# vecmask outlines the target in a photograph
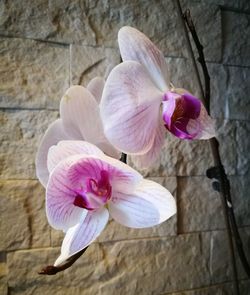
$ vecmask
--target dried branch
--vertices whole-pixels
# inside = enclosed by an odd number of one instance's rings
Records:
[[[40,271],[39,270],[38,274],[45,275],[54,275],[58,273],[59,272],[63,271],[72,266],[76,260],[78,260],[87,249],[89,247],[87,247],[82,250],[78,252],[65,261],[65,263],[59,266],[57,266],[49,265],[45,267]]]
[[[210,171],[210,175],[207,176],[210,178],[215,178],[219,181],[220,185],[219,191],[224,193],[226,201],[226,208],[228,216],[230,221],[231,229],[235,242],[240,259],[246,273],[250,278],[250,267],[246,257],[240,235],[237,226],[235,218],[231,196],[230,188],[230,184],[221,161],[219,151],[219,142],[214,138],[210,140],[210,144],[212,145],[214,150],[213,153],[218,169],[213,174],[211,169]],[[204,76],[205,92],[205,101],[207,109],[209,112],[210,102],[210,78],[205,60],[203,51],[203,47],[199,39],[193,22],[191,17],[190,10],[186,10],[183,16],[185,20],[190,32],[192,36],[197,49],[199,55],[198,60],[201,64],[202,70]],[[223,188],[220,186],[224,186]]]

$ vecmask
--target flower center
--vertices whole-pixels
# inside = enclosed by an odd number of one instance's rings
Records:
[[[73,204],[78,207],[87,209],[88,210],[92,210],[97,209],[103,206],[107,203],[111,196],[112,190],[112,188],[109,181],[109,175],[107,171],[101,169],[100,174],[100,178],[97,180],[93,178],[91,178],[87,179],[84,187],[79,190],[76,191],[76,195]]]
[[[164,94],[163,99],[163,119],[165,123],[165,127],[173,134],[178,138],[187,139],[193,139],[196,135],[199,130],[199,125],[198,118],[200,114],[201,108],[201,104],[199,100],[195,97],[187,92],[183,91],[183,90],[178,92],[177,89],[174,91],[169,91]]]
[[[171,118],[173,123],[177,121],[184,116],[185,112],[184,106],[181,100],[181,98],[179,99],[177,99],[176,102],[175,110],[174,111]]]

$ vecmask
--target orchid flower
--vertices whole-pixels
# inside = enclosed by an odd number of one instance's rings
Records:
[[[58,119],[49,126],[40,144],[37,155],[36,162],[36,168],[37,176],[41,183],[46,186],[48,180],[49,174],[47,167],[47,155],[50,147],[62,140],[86,140],[96,145],[100,148],[107,154],[110,156],[118,158],[120,153],[109,143],[104,134],[102,123],[100,118],[99,103],[101,98],[104,85],[104,81],[102,78],[96,77],[88,84],[87,88],[80,86],[73,86],[68,89],[62,98],[60,104],[60,119]]]
[[[153,226],[161,223],[176,213],[176,203],[169,191],[160,185],[150,180],[146,180],[136,171],[127,165],[118,160],[105,155],[99,148],[87,142],[66,140],[60,142],[49,149],[48,156],[48,170],[50,174],[46,190],[46,211],[49,223],[54,228],[66,232],[61,249],[61,254],[54,264],[56,266],[63,264],[68,258],[77,253],[86,247],[96,239],[102,231],[107,223],[110,215],[115,221],[125,226],[135,228],[144,228]]]
[[[168,73],[167,65],[163,54],[143,33],[131,27],[124,27],[119,30],[118,39],[121,56],[124,62],[116,66],[111,72],[106,82],[100,106],[101,110],[101,116],[103,121],[105,134],[111,143],[118,149],[127,154],[131,154],[137,166],[141,168],[146,168],[152,164],[159,154],[164,142],[165,132],[167,130],[177,137],[183,139],[209,139],[215,135],[213,120],[209,116],[200,100],[186,90],[179,88],[175,88],[171,85]]]

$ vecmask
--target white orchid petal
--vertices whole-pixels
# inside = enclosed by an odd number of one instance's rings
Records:
[[[91,93],[85,88],[81,86],[71,86],[67,91],[61,100],[60,105],[60,113],[65,131],[69,134],[75,139],[79,139],[88,141],[95,144],[95,143],[103,140],[104,136],[103,129],[100,117],[99,107],[97,102]]]
[[[206,140],[216,136],[215,127],[215,122],[208,114],[202,103],[201,105],[201,109],[199,117],[195,120],[190,120],[187,126],[187,131],[191,133],[195,131],[197,132],[197,128],[199,131],[197,134],[194,138],[195,139],[201,139]]]
[[[134,28],[127,26],[121,28],[118,34],[118,40],[120,51],[123,61],[127,61],[131,60],[136,61],[145,66],[150,74],[155,84],[160,89],[164,92],[168,90],[169,81],[169,77],[166,62],[163,53],[141,32]]]
[[[58,119],[52,123],[48,128],[44,136],[43,137],[39,147],[38,150],[36,158],[36,173],[39,180],[42,184],[42,185],[46,187],[48,180],[49,176],[49,172],[47,166],[47,161],[48,151],[51,146],[57,144],[59,141],[67,139],[72,139],[66,133],[63,128],[62,121],[61,119]]]
[[[158,123],[160,106],[163,94],[155,87],[143,66],[136,62],[130,61],[119,64],[113,69],[108,78],[104,88],[103,97],[101,103],[101,115],[104,126],[105,134],[110,142],[118,149],[126,153],[133,154],[142,154],[148,151],[151,147],[153,143]]]
[[[85,141],[76,141],[69,140],[65,141],[61,141],[56,145],[50,147],[48,154],[48,169],[50,173],[54,168],[60,161],[64,160],[68,157],[73,155],[80,154],[90,155],[103,156],[104,154],[101,150],[94,145]]]
[[[144,228],[153,226],[161,223],[169,218],[176,213],[176,203],[173,197],[169,191],[160,185],[152,181],[148,180],[142,180],[135,190],[132,194],[117,193],[117,195],[113,197],[109,204],[109,208],[110,214],[117,222],[123,225],[134,228]]]
[[[104,86],[105,84],[105,80],[103,78],[99,77],[95,77],[95,78],[91,80],[87,86],[87,88],[92,94],[96,100],[98,104],[100,103]]]
[[[87,247],[90,244],[98,237],[105,227],[107,223],[109,218],[109,214],[107,208],[103,208],[97,211],[89,211],[86,217],[84,215],[76,225],[68,229],[62,244],[61,250],[61,254],[53,265],[58,266],[63,263],[69,258],[73,255]]]
[[[150,150],[146,153],[142,155],[131,155],[131,158],[134,165],[139,169],[144,169],[148,168],[154,164],[155,164],[157,160],[159,160],[161,149],[164,143],[165,135],[165,128],[162,119],[160,118],[159,124],[157,129],[156,134],[153,145],[152,146]]]

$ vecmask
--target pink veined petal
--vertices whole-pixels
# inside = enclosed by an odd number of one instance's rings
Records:
[[[105,134],[109,141],[118,149],[129,154],[142,154],[147,152],[152,146],[155,136],[158,123],[159,113],[160,106],[163,94],[155,87],[143,66],[136,62],[132,61],[128,61],[120,64],[113,69],[110,74],[105,85],[101,105],[101,115],[104,127]]]
[[[99,179],[101,171],[107,171],[109,178],[110,183],[113,191],[119,190],[120,191],[129,192],[133,191],[135,186],[139,183],[142,177],[139,173],[132,168],[118,160],[111,158],[107,156],[99,157],[95,156],[73,156],[67,159],[67,161],[71,161],[67,176],[68,180],[73,188],[80,189],[82,184],[86,182],[88,178]]]
[[[96,100],[98,104],[100,103],[104,86],[105,84],[105,80],[103,78],[99,77],[96,77],[92,79],[87,86],[87,88],[92,94]]]
[[[145,66],[152,78],[155,84],[160,90],[165,92],[168,88],[169,84],[169,78],[168,71],[165,59],[163,53],[141,32],[134,28],[126,26],[121,28],[118,34],[118,40],[120,51],[123,61],[127,61],[131,60],[136,61]]]
[[[53,228],[58,229],[65,231],[79,222],[79,218],[84,214],[87,214],[87,210],[80,208],[74,205],[76,193],[70,182],[68,178],[68,171],[70,166],[77,156],[71,156],[65,160],[60,162],[55,168],[50,175],[46,190],[46,212],[48,220],[50,224]]]
[[[80,154],[90,155],[103,156],[104,154],[101,150],[94,145],[85,141],[78,141],[68,140],[66,141],[61,141],[56,145],[50,147],[48,154],[48,160],[47,158],[48,168],[49,172],[51,172],[58,163],[63,160],[70,156]]]
[[[69,134],[75,139],[81,139],[95,144],[95,143],[103,140],[104,136],[103,129],[100,117],[99,107],[97,102],[89,90],[81,86],[71,86],[67,91],[61,100],[60,105],[60,113],[65,131]]]
[[[134,192],[131,194],[118,193],[113,197],[109,203],[109,211],[114,220],[123,225],[134,228],[144,228],[149,227],[160,224],[169,218],[176,213],[176,204],[175,200],[169,191],[162,186],[152,181],[143,179],[136,188]]]
[[[139,169],[144,169],[148,168],[154,164],[158,160],[160,155],[161,149],[164,143],[165,133],[165,128],[161,118],[158,126],[156,135],[154,141],[154,142],[150,150],[146,153],[142,155],[132,155],[131,158],[135,166]]]
[[[162,116],[164,121],[168,127],[169,129],[171,126],[171,118],[174,112],[176,105],[176,95],[174,94],[170,96],[169,96],[167,100],[165,100],[165,96],[166,97],[164,94],[164,99],[162,103]]]
[[[61,255],[57,259],[53,265],[58,266],[66,261],[70,257],[85,248],[95,240],[100,234],[103,230],[107,223],[109,218],[109,214],[107,208],[102,208],[101,210],[89,212],[85,218],[81,218],[78,223],[74,226],[68,229],[62,244],[61,251]]]
[[[187,126],[187,130],[191,133],[195,131],[197,132],[197,135],[193,138],[196,139],[205,139],[203,140],[209,139],[215,136],[216,136],[215,127],[215,123],[213,119],[209,116],[204,106],[201,103],[201,109],[199,117],[195,120],[190,120]]]
[[[70,227],[77,223],[83,209],[73,204],[78,193],[78,192],[82,190],[90,178],[99,181],[102,171],[106,171],[113,191],[131,192],[140,181],[142,177],[139,173],[125,164],[115,159],[105,156],[105,155],[101,157],[84,155],[79,154],[68,157],[66,160],[60,161],[58,165],[51,172],[46,192],[46,211],[49,224],[56,229],[61,229],[65,231]]]
[[[39,180],[42,184],[42,185],[46,187],[48,180],[49,176],[49,172],[47,166],[47,157],[49,148],[53,145],[58,143],[60,140],[71,139],[65,132],[63,128],[62,121],[61,119],[58,119],[50,125],[47,130],[44,136],[43,137],[39,147],[38,150],[36,158],[36,173]]]

